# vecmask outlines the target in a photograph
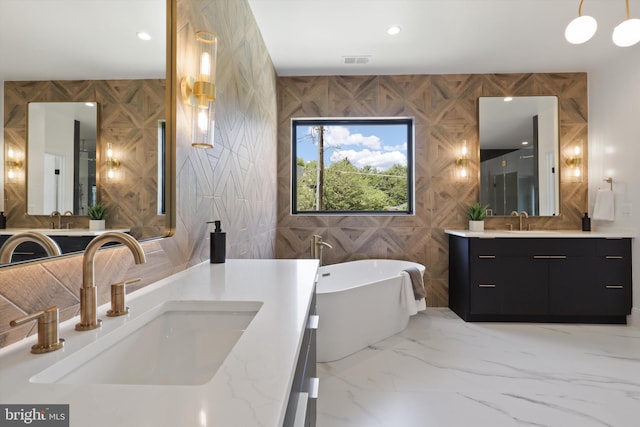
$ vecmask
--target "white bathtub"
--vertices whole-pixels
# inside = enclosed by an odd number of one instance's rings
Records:
[[[409,313],[401,298],[402,280],[401,272],[408,267],[418,267],[423,274],[426,267],[418,263],[396,260],[360,260],[320,267],[317,289],[317,312],[320,317],[317,335],[317,362],[326,362],[340,359],[399,332],[406,328],[409,318]]]

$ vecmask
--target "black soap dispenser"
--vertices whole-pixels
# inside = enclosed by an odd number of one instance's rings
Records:
[[[215,226],[215,230],[210,233],[210,263],[224,263],[226,258],[226,233],[221,231],[221,223],[219,220],[213,221]]]
[[[591,231],[591,220],[589,217],[587,211],[586,213],[585,211],[584,216],[582,219],[582,231]]]
[[[5,216],[3,211],[1,212],[0,213],[0,229],[6,229],[7,224],[7,220],[6,216]]]

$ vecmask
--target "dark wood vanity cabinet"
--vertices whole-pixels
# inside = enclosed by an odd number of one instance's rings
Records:
[[[526,321],[624,323],[631,310],[631,239],[579,238],[498,238],[492,239],[470,238],[450,235],[449,286],[449,307],[466,321]]]
[[[290,391],[289,400],[286,411],[283,427],[295,427],[299,426],[310,427],[315,427],[316,423],[316,411],[318,388],[318,382],[316,366],[316,335],[319,319],[316,313],[316,298],[315,291],[307,318],[307,322],[297,363],[292,386]]]

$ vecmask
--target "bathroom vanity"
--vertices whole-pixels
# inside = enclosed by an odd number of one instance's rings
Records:
[[[0,401],[4,404],[69,404],[70,425],[99,427],[118,426],[284,426],[315,426],[315,327],[316,323],[314,298],[318,260],[230,260],[221,264],[203,263],[148,286],[128,296],[129,315],[114,318],[105,316],[109,303],[98,308],[98,317],[103,320],[101,328],[82,332],[74,330],[77,317],[61,323],[59,335],[66,340],[63,349],[39,355],[30,354],[30,347],[37,340],[34,336],[0,350]],[[108,286],[97,277],[98,287]],[[185,360],[175,365],[174,359]]]
[[[621,232],[541,231],[498,231],[476,232],[445,230],[449,237],[449,307],[466,321],[524,321],[547,322],[624,323],[632,307],[631,233]]]

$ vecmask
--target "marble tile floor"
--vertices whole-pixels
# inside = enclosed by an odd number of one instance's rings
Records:
[[[430,308],[412,318],[403,332],[338,361],[318,364],[320,385],[317,427],[507,427],[518,426],[571,427],[640,427],[640,328],[617,325],[495,323],[466,323],[447,308]]]

